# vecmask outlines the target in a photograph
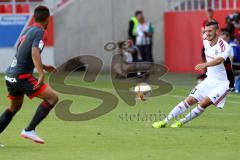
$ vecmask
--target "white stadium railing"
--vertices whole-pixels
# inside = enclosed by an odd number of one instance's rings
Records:
[[[202,10],[206,10],[209,8],[211,8],[215,10],[220,10],[227,9],[225,10],[232,9],[237,10],[240,6],[240,0],[168,0],[167,11],[189,11]]]

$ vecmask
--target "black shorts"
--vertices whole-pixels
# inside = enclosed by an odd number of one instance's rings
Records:
[[[31,99],[37,96],[41,93],[46,89],[48,85],[47,84],[43,84],[39,89],[35,90],[33,90],[34,86],[38,83],[38,79],[36,78],[31,74],[22,74],[15,77],[11,77],[5,76],[6,81],[6,85],[9,93],[8,96],[10,100],[16,99],[21,97],[25,94]]]

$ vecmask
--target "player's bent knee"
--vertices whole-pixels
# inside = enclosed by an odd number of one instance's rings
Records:
[[[50,104],[50,105],[54,107],[55,105],[58,101],[58,96],[56,92],[50,87],[48,87],[42,94],[38,96],[40,98],[44,100]]]
[[[54,107],[57,103],[59,99],[57,94],[55,93],[54,93],[47,99],[45,100],[49,102],[47,103],[49,103]]]
[[[196,98],[190,96],[186,98],[185,101],[187,103],[191,106],[196,104],[198,101]]]
[[[59,98],[57,94],[56,94],[54,98],[54,105],[56,105],[59,100]]]
[[[202,108],[206,108],[212,104],[213,104],[213,103],[210,98],[206,97],[208,98],[206,98],[199,103],[199,104]]]

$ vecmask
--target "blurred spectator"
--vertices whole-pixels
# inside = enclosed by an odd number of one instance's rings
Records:
[[[227,16],[226,19],[226,28],[227,30],[230,34],[230,38],[233,39],[236,37],[240,37],[240,13],[236,11],[235,13],[234,11],[234,13]]]
[[[142,14],[139,20],[139,24],[137,28],[136,43],[136,44],[140,51],[142,58],[143,61],[152,62],[153,62],[152,50],[152,46],[153,42],[152,43],[153,35],[153,28],[151,23],[145,21],[144,15]]]
[[[142,11],[136,11],[135,14],[135,16],[131,17],[130,22],[129,20],[129,24],[128,35],[129,37],[133,42],[135,45],[136,39],[136,37],[137,27],[139,23],[139,20],[142,14],[143,14]]]
[[[227,29],[222,29],[221,33],[220,34],[220,38],[221,38],[226,41],[228,42],[231,47],[231,53],[230,58],[232,62],[232,67],[235,75],[237,75],[240,69],[240,66],[238,65],[240,62],[240,47],[238,43],[237,44],[236,40],[231,40],[230,32],[229,34],[227,31]],[[240,90],[240,78],[239,76],[235,76],[235,82],[234,89],[236,93],[237,91],[237,94]]]
[[[230,58],[233,63],[240,63],[240,47],[237,41],[236,43],[236,40],[231,40],[230,34],[228,33],[226,29],[222,29],[222,31],[220,35],[220,38],[224,39],[227,43],[228,42],[231,47],[231,54]]]
[[[206,12],[207,19],[203,21],[201,31],[203,36],[204,35],[204,31],[205,33],[204,29],[207,22],[217,21],[214,19],[214,12],[210,7]]]
[[[129,71],[132,71],[135,67],[136,65],[132,63],[135,62],[140,62],[141,60],[141,55],[137,47],[132,44],[134,43],[130,40],[126,40],[128,41],[124,41],[118,42],[118,54],[114,56],[113,63],[113,68],[116,74],[117,74],[117,78],[127,78],[129,75]],[[138,73],[134,73],[135,75]],[[131,75],[133,75],[132,73]]]

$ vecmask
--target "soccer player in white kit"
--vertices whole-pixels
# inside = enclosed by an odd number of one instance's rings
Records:
[[[162,128],[166,127],[170,120],[175,119],[180,115],[187,111],[192,105],[199,104],[195,108],[190,111],[185,117],[177,121],[170,126],[174,128],[182,127],[181,126],[202,114],[208,106],[212,104],[221,109],[223,108],[225,102],[225,98],[230,89],[233,85],[234,81],[232,69],[231,65],[231,61],[229,60],[230,52],[230,47],[228,43],[222,39],[218,37],[219,27],[218,22],[210,22],[205,25],[205,30],[206,38],[203,43],[205,50],[206,59],[206,63],[202,63],[195,66],[195,70],[202,70],[207,69],[207,78],[194,88],[186,99],[178,104],[169,114],[163,121],[159,121],[152,124],[153,128]]]

